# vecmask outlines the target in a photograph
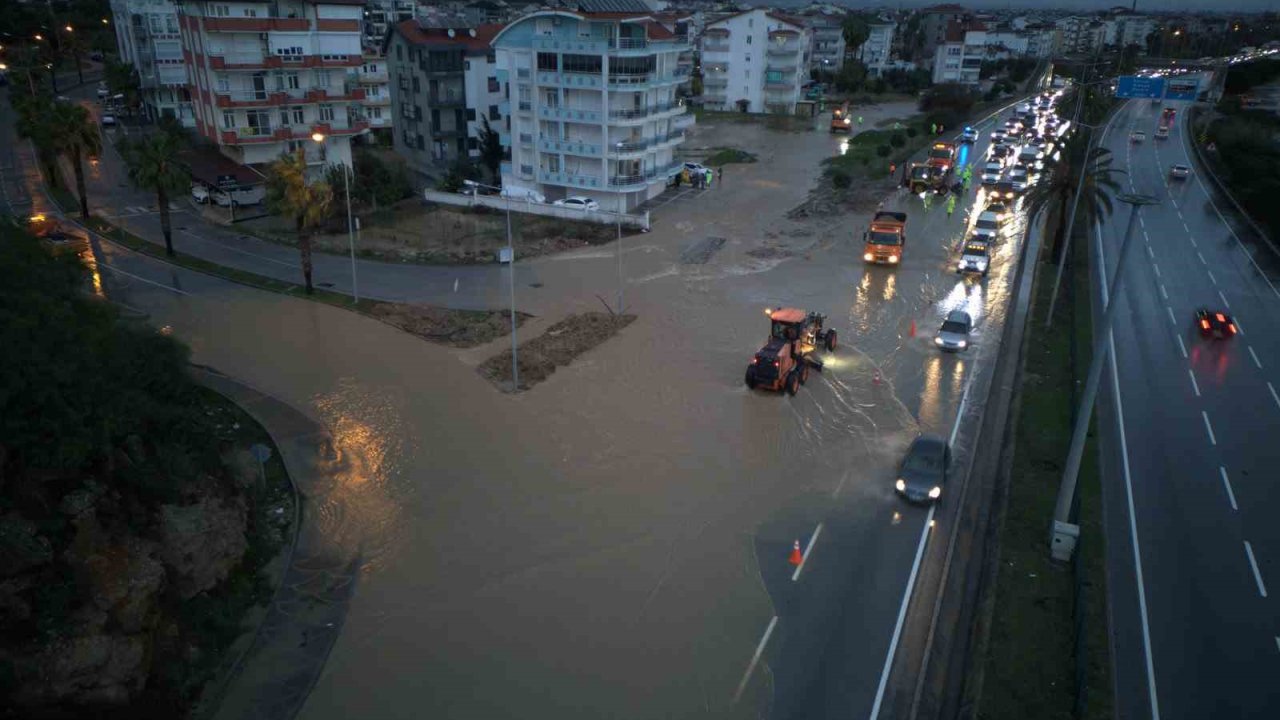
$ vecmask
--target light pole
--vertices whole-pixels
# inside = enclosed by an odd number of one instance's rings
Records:
[[[355,238],[350,198],[350,169],[346,164],[342,164],[344,176],[344,188],[349,240],[349,248],[352,274],[353,304],[359,304],[358,288],[357,267],[354,251]],[[310,137],[320,146],[322,163],[324,162],[326,149],[324,134],[317,132]]]
[[[1106,298],[1107,302],[1100,325],[1096,330],[1089,370],[1079,408],[1056,503],[1051,535],[1051,551],[1056,560],[1068,560],[1073,552],[1079,528],[1069,522],[1085,441],[1108,348],[1114,318],[1118,304],[1118,293],[1122,282],[1125,262],[1142,206],[1159,204],[1158,200],[1151,195],[1121,194],[1118,199],[1131,206],[1131,213],[1116,261],[1116,267]],[[1105,263],[1102,270],[1105,278]]]
[[[618,315],[622,315],[624,299],[624,280],[622,250],[622,224],[621,220],[625,207],[625,192],[620,192],[616,211],[617,229],[617,258],[618,280],[618,296],[617,301]],[[623,142],[617,142],[616,147],[619,160],[623,146]]]
[[[1062,277],[1068,247],[1069,247],[1086,176],[1089,172],[1090,154],[1093,148],[1093,133],[1090,131],[1089,140],[1084,150],[1083,160],[1079,173],[1079,177],[1073,199],[1065,237],[1059,252],[1058,261],[1054,282],[1051,293],[1050,303],[1045,323],[1046,328],[1051,327],[1054,311]],[[1091,125],[1077,121],[1076,125],[1087,128],[1091,131],[1096,130],[1101,125]]]
[[[507,240],[506,257],[509,267],[509,291],[512,357],[512,393],[519,392],[517,336],[517,323],[514,290],[515,260],[511,223],[510,194],[502,193],[505,202],[506,214],[506,234]],[[480,188],[485,188],[501,192],[502,188],[477,182],[472,180],[464,180],[464,185],[472,189],[473,194]]]

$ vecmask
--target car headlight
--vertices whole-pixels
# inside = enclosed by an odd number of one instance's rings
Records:
[[[957,265],[957,271],[961,271],[965,269],[966,265],[966,261],[960,261]]]
[[[932,499],[936,499],[940,497],[941,491],[941,486],[935,486],[929,490],[928,496]]]
[[[896,480],[895,486],[899,492],[904,492],[906,487],[905,481],[900,478]]]
[[[976,267],[981,270],[985,270],[988,266],[988,262],[984,260],[980,260],[975,262]]]
[[[943,339],[939,337],[935,337],[935,345],[940,346],[942,346],[944,343]]]
[[[888,262],[892,264],[895,263],[899,262],[899,257],[895,255],[890,255],[888,258]]]
[[[874,259],[872,253],[865,253],[863,257],[864,261],[871,261]]]
[[[967,341],[963,340],[961,340],[957,342],[957,346],[961,348],[963,348],[967,347]]]

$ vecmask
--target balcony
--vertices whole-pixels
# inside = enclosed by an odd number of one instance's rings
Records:
[[[604,180],[601,176],[573,174],[539,169],[537,175],[538,182],[562,186],[589,189],[600,189],[606,186]]]
[[[727,41],[712,41],[704,39],[701,45],[701,49],[703,53],[712,52],[730,52],[731,48],[731,44]]]
[[[784,80],[770,81],[766,80],[764,86],[767,91],[780,92],[796,91],[798,87],[794,80]]]
[[[704,76],[703,83],[704,88],[714,88],[727,87],[729,81],[727,76],[718,75],[714,76]]]
[[[523,100],[517,103],[517,108],[519,112],[532,112],[532,105],[531,101]]]
[[[680,163],[674,163],[663,167],[650,169],[641,174],[629,175],[610,175],[608,184],[611,189],[618,191],[628,191],[641,189],[654,182],[664,181],[681,166]]]
[[[434,92],[429,94],[429,103],[431,107],[440,108],[457,107],[461,107],[465,106],[465,94],[460,90],[458,91]]]
[[[695,115],[687,114],[676,115],[672,120],[673,126],[680,129],[687,128],[695,124],[696,120]]]
[[[367,106],[388,106],[391,102],[390,93],[385,93],[373,94],[366,94],[363,104]]]
[[[261,18],[203,17],[203,29],[207,32],[262,32],[277,31],[303,32],[311,30],[310,21],[305,18]]]
[[[368,129],[369,125],[367,121],[358,120],[354,121],[337,121],[326,123],[318,123],[309,130],[303,129],[302,131],[294,130],[294,137],[308,139],[315,133],[320,133],[327,136],[341,136],[358,134]]]
[[[682,112],[684,107],[680,102],[655,104],[642,108],[635,108],[610,111],[609,116],[610,123],[616,125],[626,125],[633,121],[640,122],[650,119],[656,119],[673,111]]]
[[[523,145],[531,145],[533,142],[533,133],[519,133],[519,142]]]
[[[766,51],[766,55],[771,57],[780,56],[789,56],[797,54],[801,48],[800,43],[786,42],[784,43],[770,42]]]
[[[653,87],[686,82],[689,76],[689,68],[678,68],[675,72],[662,75],[655,73],[615,74],[608,75],[608,85],[610,89],[629,90],[639,90]]]
[[[600,123],[603,114],[600,110],[545,106],[541,106],[538,110],[539,117],[555,120],[562,120],[591,123]]]
[[[333,91],[323,88],[314,88],[306,91],[304,97],[304,101],[308,103],[352,101],[361,101],[365,99],[365,92],[363,89],[355,88],[338,91],[338,90]]]
[[[785,76],[789,77],[794,75],[797,69],[797,66],[793,64],[770,64],[766,66],[766,73],[773,72],[780,73]]]
[[[389,73],[385,70],[380,70],[376,72],[367,72],[362,69],[359,75],[359,81],[370,84],[377,84],[389,82]]]
[[[557,139],[543,135],[538,144],[539,150],[543,152],[569,154],[590,157],[602,157],[601,144],[569,139]]]
[[[275,132],[270,126],[260,127],[243,127],[221,131],[221,138],[222,144],[231,145],[238,145],[255,144],[275,142],[279,139],[275,136]]]

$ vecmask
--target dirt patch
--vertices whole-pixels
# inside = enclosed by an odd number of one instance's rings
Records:
[[[510,332],[510,314],[506,311],[482,311],[456,310],[400,303],[372,301],[368,303],[361,302],[362,309],[382,321],[429,341],[460,348],[469,348],[484,344]],[[532,316],[517,312],[517,326]]]
[[[356,246],[359,256],[393,262],[435,264],[479,264],[495,262],[498,250],[507,244],[505,213],[497,210],[444,206],[425,206],[415,197],[364,217]],[[524,259],[614,241],[617,233],[615,226],[530,215],[513,212],[511,216],[512,235],[518,258]],[[274,217],[248,221],[242,227],[261,238],[293,246],[295,239],[292,227]],[[313,237],[316,251],[345,255],[349,250],[344,216],[331,231]]]
[[[635,320],[636,315],[614,315],[597,311],[573,315],[551,326],[542,335],[520,344],[518,349],[520,390],[526,390],[550,377],[558,367],[569,365],[575,358],[599,345]],[[477,368],[481,374],[505,392],[511,392],[511,353],[507,350],[489,358]]]
[[[858,213],[868,212],[876,208],[886,195],[892,192],[897,185],[896,178],[890,178],[886,175],[873,178],[865,177],[852,177],[849,186],[844,188],[835,188],[828,178],[822,178],[804,201],[799,205],[787,212],[786,217],[792,220],[802,220],[813,217],[822,217],[851,212]]]

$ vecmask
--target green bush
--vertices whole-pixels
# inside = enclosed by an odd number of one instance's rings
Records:
[[[883,144],[876,147],[876,154],[880,157],[886,157],[891,154],[892,150],[891,146],[887,144]]]
[[[830,174],[833,187],[840,189],[845,189],[851,186],[852,180],[851,175],[846,171],[837,167]]]
[[[890,139],[890,144],[895,148],[901,148],[905,146],[906,142],[906,137],[901,133],[894,133]]]
[[[918,136],[919,132],[917,128],[913,126],[908,126],[906,129],[906,133],[909,138],[914,138]]]

